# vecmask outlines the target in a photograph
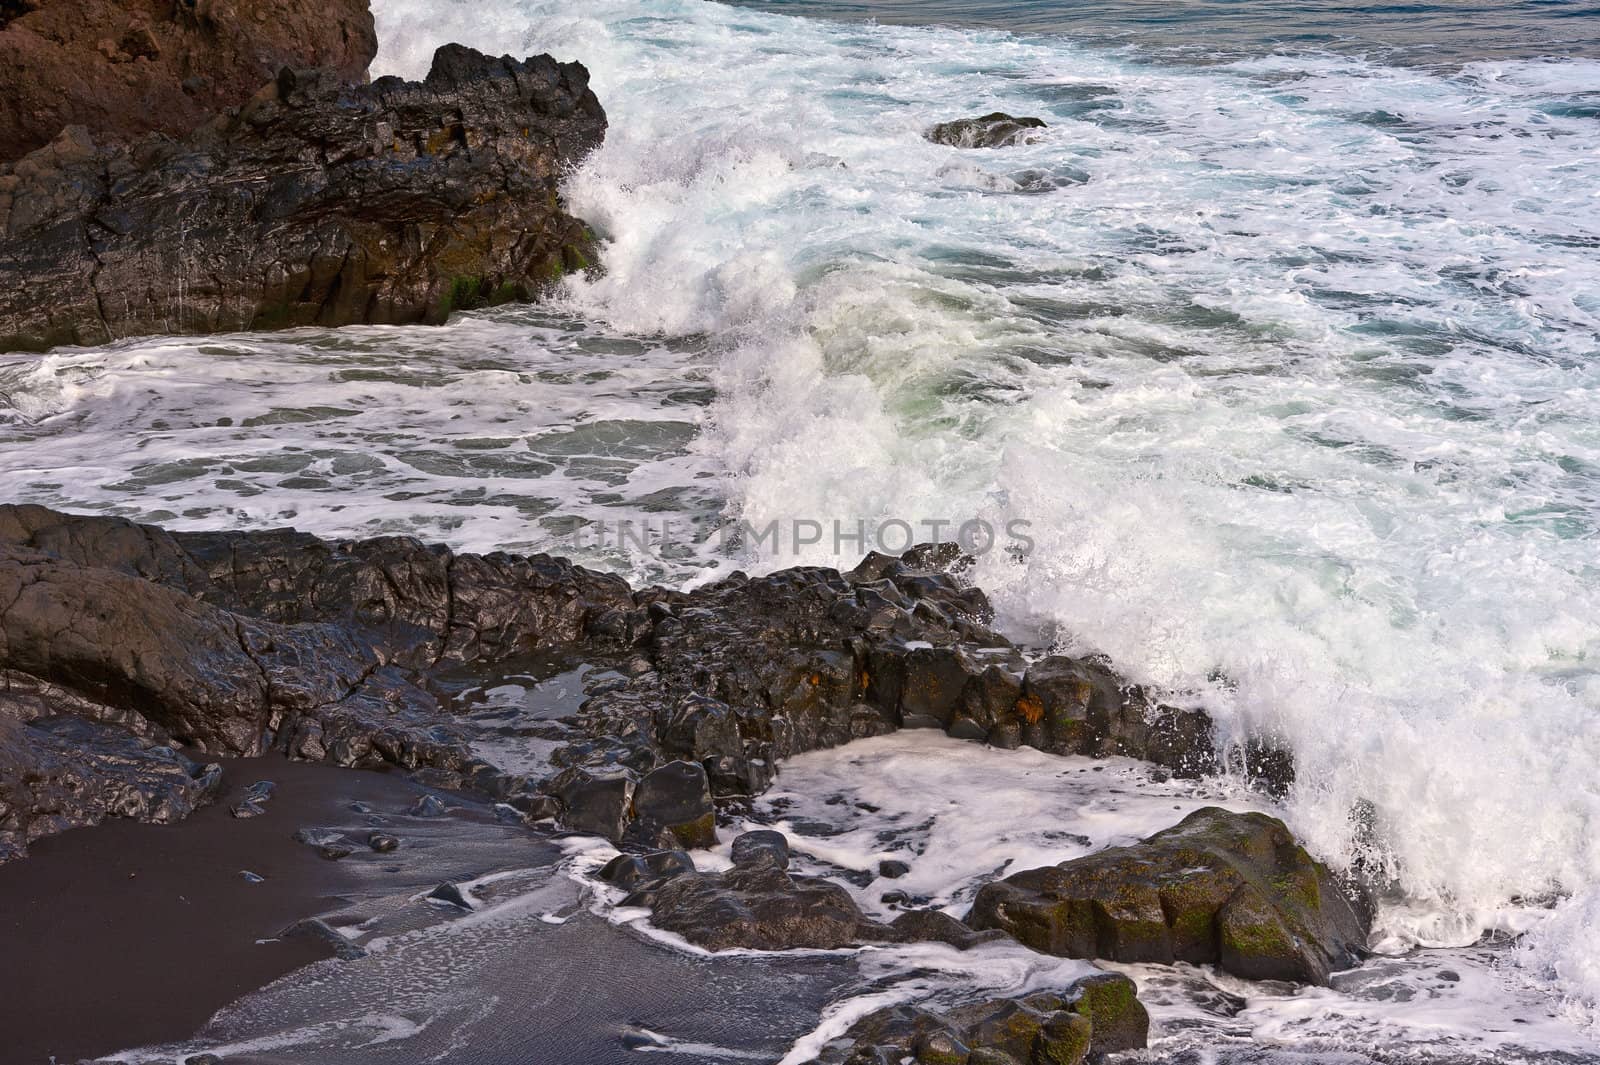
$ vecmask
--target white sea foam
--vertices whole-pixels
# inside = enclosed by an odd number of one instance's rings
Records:
[[[711,430],[696,445],[726,469],[725,492],[743,518],[983,516],[1031,520],[1037,548],[1023,566],[990,555],[978,571],[1013,626],[1055,625],[1071,647],[1107,651],[1143,679],[1202,694],[1228,728],[1275,731],[1294,747],[1301,775],[1287,814],[1316,851],[1338,863],[1355,856],[1358,801],[1377,810],[1377,853],[1412,897],[1384,917],[1394,943],[1463,943],[1504,921],[1509,902],[1600,882],[1593,766],[1600,755],[1600,588],[1592,554],[1600,505],[1600,305],[1594,121],[1561,105],[1600,87],[1592,62],[1482,63],[1449,75],[1340,57],[1280,54],[1218,67],[1156,67],[1049,38],[788,20],[691,2],[589,4],[580,18],[539,2],[448,8],[392,0],[379,6],[391,66],[416,72],[433,41],[452,36],[513,52],[546,48],[587,60],[616,125],[606,145],[570,184],[571,201],[609,234],[607,278],[574,287],[572,307],[622,330],[709,331],[723,338]],[[962,155],[920,139],[931,121],[996,108],[1044,116],[1052,126],[1030,147]],[[1086,171],[1090,181],[1042,195],[993,194],[1012,173]],[[1595,994],[1575,959],[1558,970],[1572,991]]]
[[[604,234],[606,276],[569,285],[566,325],[515,314],[460,319],[445,331],[373,330],[199,343],[150,342],[0,365],[0,418],[12,409],[0,470],[8,494],[194,524],[294,524],[331,534],[405,530],[471,547],[559,546],[558,521],[723,508],[756,524],[790,518],[1025,519],[1037,546],[1022,564],[990,554],[976,573],[1013,629],[1112,654],[1134,676],[1203,698],[1227,731],[1271,730],[1294,748],[1300,779],[1283,812],[1318,854],[1339,865],[1358,855],[1357,803],[1376,813],[1370,853],[1408,894],[1381,917],[1385,947],[1471,943],[1483,930],[1536,925],[1524,944],[1525,975],[1591,1004],[1600,994],[1592,947],[1600,924],[1600,790],[1600,566],[1600,254],[1600,131],[1582,104],[1600,89],[1595,62],[1482,62],[1449,73],[1289,52],[1213,66],[1164,66],[1046,36],[800,21],[691,0],[377,2],[384,72],[418,74],[445,39],[520,55],[545,50],[587,62],[613,122],[606,144],[568,183],[569,202]],[[932,122],[1000,108],[1050,121],[1034,145],[964,154],[921,139]],[[527,463],[537,436],[595,417],[656,425],[664,443],[619,457],[577,440],[547,470]],[[405,455],[503,434],[515,459],[495,474],[459,458],[417,470]],[[687,551],[597,560],[686,581],[711,558]],[[248,427],[246,417],[325,404],[367,413]],[[390,350],[417,377],[339,380],[340,365],[381,369]],[[262,474],[231,460],[280,462],[286,453],[314,468]],[[860,549],[822,544],[806,560],[853,562]],[[786,550],[745,563],[768,569],[795,560]],[[492,350],[490,365],[463,371],[466,352]],[[1064,183],[1029,194],[1030,173]],[[1550,912],[1527,906],[1572,892]]]

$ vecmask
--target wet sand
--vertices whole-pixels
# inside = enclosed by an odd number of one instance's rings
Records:
[[[341,862],[328,861],[292,837],[301,826],[360,822],[350,803],[365,802],[377,812],[401,812],[425,790],[400,775],[342,770],[266,758],[226,763],[227,797],[176,826],[156,826],[116,820],[37,842],[26,859],[0,868],[0,1059],[7,1065],[76,1061],[139,1045],[188,1037],[224,1004],[328,953],[325,947],[303,940],[261,942],[300,918],[332,908],[375,879],[406,880],[405,850],[384,857],[364,850]],[[279,785],[263,816],[240,821],[228,814],[240,791],[259,779]],[[250,884],[241,874],[246,869],[268,879]]]

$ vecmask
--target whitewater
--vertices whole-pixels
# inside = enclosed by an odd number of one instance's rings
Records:
[[[1600,985],[1600,241],[1600,60],[1496,59],[1426,66],[1343,52],[1271,50],[1185,62],[1057,33],[824,21],[691,1],[377,0],[381,73],[421,76],[439,43],[584,61],[612,121],[605,146],[567,180],[569,206],[602,238],[604,275],[569,279],[554,305],[465,316],[439,330],[375,328],[124,344],[0,360],[0,486],[7,497],[198,527],[295,525],[330,536],[402,531],[469,549],[574,550],[573,530],[597,521],[734,518],[750,523],[1026,522],[1033,549],[984,553],[974,573],[1010,633],[1033,644],[1109,654],[1131,677],[1208,708],[1229,738],[1263,734],[1293,749],[1298,781],[1278,810],[1317,856],[1391,882],[1374,945],[1391,954],[1523,933],[1492,979],[1559,998],[1576,1025],[1594,1024]],[[586,561],[688,585],[729,569],[855,563],[863,546],[785,542],[732,557],[717,543],[664,535],[647,551],[595,546]],[[960,153],[922,138],[932,123],[1000,109],[1049,122],[1031,145]],[[948,756],[951,789],[982,789]]]

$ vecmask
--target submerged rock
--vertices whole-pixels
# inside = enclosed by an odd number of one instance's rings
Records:
[[[276,785],[269,781],[259,781],[245,790],[240,797],[240,801],[230,808],[231,815],[237,819],[249,819],[266,813],[266,806],[275,791]]]
[[[278,933],[279,939],[307,939],[324,945],[334,957],[346,961],[355,960],[368,956],[366,950],[345,936],[336,928],[321,918],[311,918],[296,922]]]
[[[255,0],[250,4],[162,0],[11,0],[0,5],[0,162],[14,160],[49,143],[64,127],[77,125],[112,138],[131,138],[154,132],[183,136],[219,111],[244,103],[284,67],[325,68],[347,83],[363,83],[378,44],[368,0]]]
[[[0,350],[38,350],[61,344],[101,344],[125,336],[373,323],[443,322],[454,310],[531,297],[568,271],[586,269],[594,257],[592,236],[560,205],[559,175],[601,142],[607,122],[582,66],[541,56],[517,62],[449,44],[439,50],[424,82],[387,78],[353,88],[335,71],[286,69],[244,105],[176,141],[157,134],[125,147],[73,126],[30,155],[0,169]]]
[[[1047,128],[1047,123],[1035,117],[1014,117],[1001,111],[979,117],[956,120],[936,125],[927,131],[926,138],[935,143],[963,149],[1009,147],[1017,144],[1034,142],[1028,131]]]
[[[876,1012],[855,1023],[844,1037],[829,1044],[815,1060],[816,1065],[856,1065],[913,1061],[923,1065],[1077,1065],[1089,1058],[1147,1046],[1149,1017],[1130,978],[1114,973],[1100,973],[1081,979],[1062,991],[1044,991],[1016,999],[994,999],[963,1004],[941,1014],[913,1006],[894,1006]]]
[[[337,861],[354,854],[357,848],[342,832],[333,829],[317,828],[302,828],[295,833],[295,840],[315,849],[322,858],[332,861]]]
[[[1263,814],[1205,808],[1136,845],[1108,849],[1059,865],[1021,872],[981,887],[967,920],[973,928],[1001,928],[1032,949],[1064,956],[1138,962],[1214,964],[1239,977],[1328,985],[1330,972],[1353,965],[1365,950],[1368,922],[1351,903],[1332,874],[1298,845],[1282,822]]]

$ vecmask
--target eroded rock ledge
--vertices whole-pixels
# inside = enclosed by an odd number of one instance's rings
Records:
[[[602,141],[607,121],[582,65],[540,56],[517,62],[450,44],[440,49],[425,81],[388,78],[353,87],[340,69],[286,70],[248,101],[178,141],[156,133],[127,146],[70,126],[40,150],[0,169],[0,350],[38,350],[61,344],[98,344],[134,335],[271,329],[316,324],[440,322],[456,309],[529,297],[564,273],[590,265],[593,236],[561,206],[556,185],[562,173]]]

